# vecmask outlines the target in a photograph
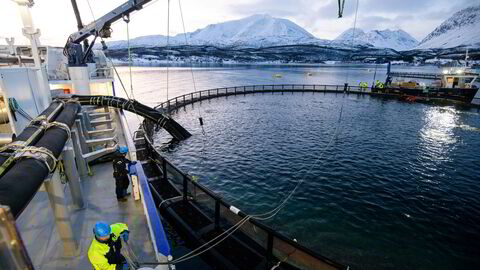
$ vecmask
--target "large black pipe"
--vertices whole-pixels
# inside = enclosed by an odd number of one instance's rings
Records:
[[[0,204],[9,206],[14,216],[17,218],[36,193],[43,182],[49,171],[45,163],[36,159],[28,158],[18,160],[15,164],[0,180]],[[61,128],[57,127],[52,127],[47,129],[42,137],[35,145],[37,147],[44,147],[50,150],[56,158],[58,158],[68,138],[67,132]],[[54,121],[63,123],[71,127],[75,120],[76,115],[80,108],[80,105],[76,103],[66,103],[64,108],[60,114]]]
[[[153,122],[158,124],[168,132],[173,137],[178,140],[184,140],[190,137],[191,135],[186,129],[173,119],[159,111],[142,104],[135,100],[129,100],[118,97],[106,96],[91,96],[75,95],[71,97],[76,99],[83,105],[88,105],[107,106],[119,108],[132,112],[141,116]]]
[[[39,130],[40,123],[34,123],[28,126],[19,134],[14,138],[13,142],[18,142],[23,141],[30,142],[26,145],[32,145],[37,142],[43,134],[43,130]],[[61,111],[63,107],[62,102],[55,101],[41,113],[38,115],[47,117],[47,121],[51,121],[57,117]],[[8,156],[0,156],[0,167],[8,158]]]

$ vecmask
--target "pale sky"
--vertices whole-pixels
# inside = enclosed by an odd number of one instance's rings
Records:
[[[289,19],[304,28],[318,38],[333,39],[345,30],[352,27],[356,0],[346,0],[344,15],[341,19],[337,18],[338,8],[338,0],[181,0],[187,33],[211,24],[241,18],[255,14],[270,14],[271,16]],[[410,34],[419,41],[455,12],[469,6],[480,4],[480,0],[359,0],[359,5],[357,27],[366,30],[396,29],[401,28]],[[48,45],[63,46],[69,34],[76,31],[76,23],[70,0],[35,0],[35,4],[31,10],[34,21],[36,27],[41,29],[41,42]],[[131,37],[160,34],[167,35],[167,6],[168,0],[158,0],[131,15],[130,30]],[[26,44],[27,40],[21,35],[22,23],[15,4],[12,0],[0,0],[0,44],[5,44],[3,37],[16,37],[16,44]],[[127,0],[89,0],[96,19]],[[170,34],[183,33],[179,9],[178,0],[170,0]],[[126,39],[126,25],[122,20],[112,26],[113,34],[111,40],[119,40]],[[91,22],[93,18],[87,4],[87,0],[77,0],[84,25]]]

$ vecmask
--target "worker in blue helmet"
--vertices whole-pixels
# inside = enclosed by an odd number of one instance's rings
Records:
[[[121,223],[117,223],[110,225],[106,222],[100,221],[95,224],[93,229],[94,237],[88,251],[88,257],[95,270],[128,270],[129,268],[125,258],[121,253],[122,244],[121,239],[126,242],[128,242],[128,237],[129,233],[127,224]]]
[[[128,175],[131,167],[137,162],[128,160],[125,156],[128,152],[128,148],[126,146],[118,147],[113,160],[113,176],[115,179],[117,200],[122,201],[127,201],[129,193],[127,192],[130,182]]]

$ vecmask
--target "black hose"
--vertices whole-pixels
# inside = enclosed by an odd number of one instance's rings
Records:
[[[0,205],[5,205],[9,206],[14,216],[18,217],[34,196],[45,178],[49,174],[49,170],[44,162],[31,158],[19,159],[15,164],[0,180]],[[67,132],[61,128],[55,126],[46,130],[44,134],[34,146],[39,147],[44,147],[51,151],[56,158],[58,158],[63,149],[68,138]],[[75,120],[76,115],[81,107],[76,103],[67,103],[62,111],[54,121],[63,123],[71,127]]]
[[[77,100],[83,105],[88,105],[107,106],[119,108],[135,113],[156,124],[163,128],[173,137],[178,140],[184,140],[190,137],[191,135],[186,129],[173,119],[159,111],[142,104],[135,100],[129,100],[118,97],[108,96],[92,96],[74,95],[71,97]]]
[[[38,132],[40,124],[39,123],[35,123],[28,126],[18,135],[14,138],[13,142],[28,141],[30,140],[30,143],[27,145],[32,145],[38,141],[43,134],[43,132]],[[61,111],[63,106],[61,102],[53,101],[41,114],[40,112],[39,116],[44,116],[51,121],[56,118]],[[0,167],[8,158],[8,156],[2,155],[0,158]]]

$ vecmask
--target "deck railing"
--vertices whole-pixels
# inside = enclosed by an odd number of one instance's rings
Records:
[[[161,181],[169,181],[182,193],[183,200],[192,202],[203,211],[213,223],[216,228],[228,228],[237,223],[247,215],[247,214],[237,208],[223,199],[222,197],[196,181],[194,177],[184,172],[165,158],[154,146],[150,138],[153,133],[153,126],[149,126],[145,124],[145,136],[150,154],[150,158],[153,159],[163,173],[161,177]],[[321,255],[272,229],[268,226],[254,219],[250,219],[240,227],[240,231],[265,250],[265,254],[263,254],[268,261],[273,260],[285,262],[300,269],[348,269],[347,266],[337,263]]]
[[[170,112],[187,105],[200,101],[208,99],[226,96],[243,94],[264,93],[273,93],[277,92],[281,93],[286,92],[327,92],[344,93],[342,92],[350,93],[365,94],[370,93],[370,88],[346,85],[319,85],[297,84],[276,84],[271,85],[253,85],[229,87],[217,88],[193,92],[179,96],[173,98],[161,103],[154,108],[157,109],[161,109]]]

